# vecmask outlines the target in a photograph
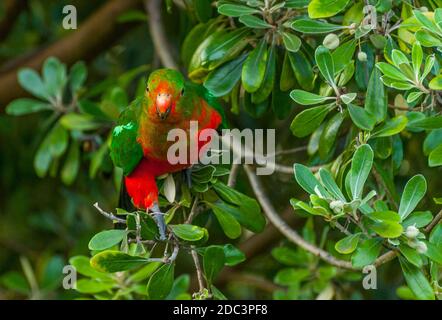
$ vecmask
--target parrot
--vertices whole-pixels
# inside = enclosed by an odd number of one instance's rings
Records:
[[[187,81],[179,71],[165,68],[152,71],[148,78],[146,89],[143,96],[137,98],[122,111],[111,134],[110,155],[115,166],[122,168],[123,174],[122,189],[126,191],[134,208],[150,213],[154,219],[159,229],[160,240],[166,240],[166,226],[164,216],[159,207],[158,200],[158,189],[156,178],[165,174],[177,172],[191,168],[191,164],[171,164],[167,158],[168,148],[175,142],[167,140],[168,131],[177,128],[185,130],[188,140],[197,139],[196,144],[199,150],[209,143],[210,139],[204,143],[199,142],[198,137],[189,137],[190,121],[198,121],[198,134],[204,129],[219,129],[227,126],[224,110],[217,100],[204,86]]]

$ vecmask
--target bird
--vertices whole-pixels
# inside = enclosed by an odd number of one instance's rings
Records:
[[[158,225],[160,240],[166,240],[166,226],[164,215],[159,208],[156,178],[167,173],[174,173],[191,168],[191,163],[181,163],[173,164],[167,160],[168,149],[174,142],[167,139],[168,133],[173,129],[183,129],[186,133],[190,132],[190,121],[197,121],[198,127],[198,134],[204,129],[218,129],[227,126],[225,115],[222,107],[217,100],[204,86],[187,81],[179,71],[165,68],[156,70],[149,75],[145,92],[142,96],[137,98],[122,111],[116,124],[112,131],[110,146],[110,156],[116,166],[122,168],[123,174],[122,190],[126,191],[134,208],[150,213]],[[210,139],[203,143],[199,141],[198,136],[191,137],[187,133],[187,145],[190,146],[190,139],[195,139],[199,150],[207,145]]]

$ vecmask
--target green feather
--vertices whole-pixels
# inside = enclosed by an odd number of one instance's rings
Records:
[[[132,102],[121,114],[116,126],[113,130],[112,134],[112,138],[110,146],[110,155],[115,165],[122,168],[124,175],[130,174],[135,168],[143,157],[143,149],[137,141],[138,129],[138,121],[144,98],[140,98]]]
[[[227,122],[227,118],[226,117],[225,112],[221,104],[219,103],[217,98],[210,93],[204,86],[189,82],[186,82],[186,90],[190,89],[195,91],[199,97],[203,99],[208,103],[210,107],[214,108],[221,116],[222,118],[222,122],[220,126],[221,129],[229,127]]]

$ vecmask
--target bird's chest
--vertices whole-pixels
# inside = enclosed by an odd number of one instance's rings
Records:
[[[186,154],[190,146],[189,140],[190,130],[188,123],[178,123],[172,124],[164,123],[159,125],[151,123],[145,123],[140,126],[138,141],[142,146],[145,157],[149,158],[153,158],[161,160],[166,160],[175,155],[174,150],[186,150]]]

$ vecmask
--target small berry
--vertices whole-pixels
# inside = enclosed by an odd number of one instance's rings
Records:
[[[357,56],[359,61],[364,62],[368,61],[367,60],[367,54],[365,52],[361,51],[359,51]]]
[[[340,43],[339,37],[335,34],[331,33],[326,36],[323,41],[323,45],[327,48],[331,50],[332,50],[338,47]]]

